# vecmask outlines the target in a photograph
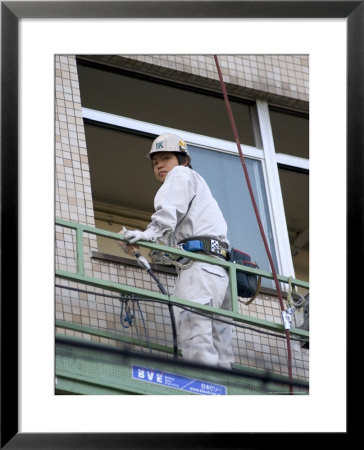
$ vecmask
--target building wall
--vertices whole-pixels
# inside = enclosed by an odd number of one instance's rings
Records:
[[[55,59],[55,71],[56,91],[55,100],[56,218],[94,226],[95,222],[85,132],[83,123],[76,60],[73,55],[57,55]],[[121,319],[122,305],[116,293],[56,278],[55,315],[57,319],[132,337],[144,336],[146,323],[150,340],[159,344],[172,346],[172,330],[167,307],[151,302],[140,302],[140,311],[134,303],[137,319],[134,327],[125,328],[126,323]],[[308,110],[308,56],[275,55],[265,56],[234,56],[222,55],[219,59],[229,91],[252,98],[268,98],[278,104],[290,105],[301,110]],[[123,66],[135,71],[145,72],[191,84],[216,87],[217,79],[212,56],[106,56],[88,57],[113,65]],[[264,368],[284,375],[288,375],[285,339],[264,335],[248,329],[236,328],[234,332],[234,344],[235,362],[254,367]],[[141,268],[91,257],[91,252],[98,250],[96,237],[88,234],[84,236],[86,275],[158,292],[158,287]],[[55,243],[56,247],[56,268],[76,273],[75,232],[56,225]],[[250,306],[241,305],[241,313],[281,324],[280,307],[276,297],[268,295],[260,295]],[[293,341],[293,377],[308,379],[308,351]],[[103,342],[114,342],[105,338],[94,337],[84,333],[57,328],[57,331]],[[161,273],[159,277],[168,290],[173,290],[174,275]]]
[[[275,96],[283,96],[287,98],[287,102],[293,104],[295,100],[309,101],[309,66],[308,55],[217,55],[225,83],[248,90],[259,91],[260,99],[268,95]],[[144,62],[158,66],[161,73],[165,67],[176,72],[176,79],[178,74],[185,73],[218,81],[218,77],[213,56],[209,55],[181,55],[147,56],[139,55],[131,58],[139,62]]]

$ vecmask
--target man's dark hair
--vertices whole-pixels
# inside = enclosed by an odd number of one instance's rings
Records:
[[[188,163],[188,157],[179,153],[175,153],[176,157],[177,157],[178,163],[179,165],[183,165],[187,162]],[[188,167],[192,169],[192,166],[190,164],[187,164],[187,168]]]

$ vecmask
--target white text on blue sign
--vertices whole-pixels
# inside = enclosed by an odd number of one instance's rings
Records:
[[[208,395],[227,395],[227,391],[226,387],[205,381],[189,378],[158,370],[132,365],[132,375],[133,379],[171,388],[177,389],[197,394]]]

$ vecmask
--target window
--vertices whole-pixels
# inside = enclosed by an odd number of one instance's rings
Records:
[[[309,176],[305,173],[300,172],[293,170],[288,170],[283,168],[279,168],[279,174],[286,218],[292,257],[295,270],[296,277],[302,280],[309,281],[309,205],[308,201],[309,197]]]
[[[238,155],[204,149],[194,146],[189,146],[192,155],[193,167],[204,177],[220,207],[228,224],[228,237],[230,245],[251,255],[252,259],[263,270],[270,271],[270,267],[250,197],[243,169]],[[250,180],[259,212],[275,265],[277,264],[267,201],[265,185],[261,161],[249,158],[245,158]],[[267,285],[272,284],[266,280]]]
[[[159,185],[154,178],[150,163],[146,157],[153,139],[164,132],[174,132],[187,140],[192,156],[192,166],[205,178],[227,221],[231,245],[250,254],[262,270],[271,271],[246,184],[244,173],[232,134],[223,99],[217,96],[179,86],[133,76],[129,74],[79,64],[78,68],[96,221],[98,227],[117,232],[124,225],[129,228],[145,229],[154,210],[153,201]],[[232,102],[233,110],[252,186],[272,255],[279,273],[308,280],[308,243],[305,239],[308,233],[308,118],[291,116],[287,113],[270,109],[267,103],[259,100],[255,104],[240,101]],[[101,238],[98,242],[100,252],[122,256],[117,245]],[[298,151],[292,151],[291,137],[304,144]],[[285,133],[287,127],[295,128],[295,134]],[[265,280],[265,287],[274,287],[273,281]]]
[[[294,113],[275,109],[270,106],[270,119],[273,133],[275,148],[276,152],[307,159],[309,158],[309,122],[308,117],[302,114]]]
[[[279,173],[280,185],[282,194],[293,263],[295,270],[296,277],[303,280],[309,281],[309,173],[308,167],[309,149],[309,122],[308,117],[302,114],[290,113],[270,107],[269,112]]]
[[[136,73],[132,76],[119,71],[112,71],[111,67],[106,70],[79,63],[78,70],[81,92],[81,100],[84,107],[163,126],[182,130],[226,140],[233,139],[231,128],[221,96],[209,94],[197,89],[191,90],[181,84],[177,88],[175,84],[138,77]],[[250,103],[231,101],[233,114],[240,118],[238,125],[238,130],[244,144],[254,146],[254,136],[251,121]]]

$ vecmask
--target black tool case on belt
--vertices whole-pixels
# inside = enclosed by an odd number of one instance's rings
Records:
[[[239,271],[237,271],[237,281],[238,295],[245,298],[252,297],[256,292],[258,288],[258,280],[256,275]],[[253,263],[249,254],[243,252],[239,250],[233,248],[230,252],[230,262],[237,263],[249,267],[254,268],[258,268],[257,264]]]

